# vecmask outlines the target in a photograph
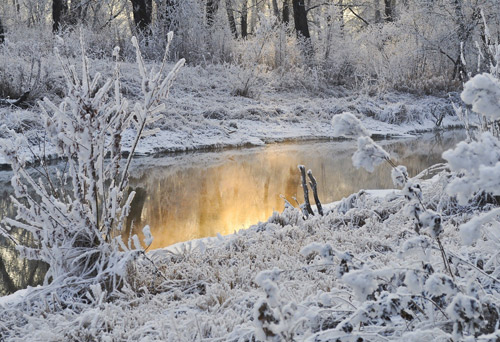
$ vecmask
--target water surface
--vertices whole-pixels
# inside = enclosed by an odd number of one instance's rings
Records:
[[[274,210],[281,211],[285,207],[281,194],[291,203],[296,205],[295,197],[300,203],[304,201],[299,171],[296,165],[302,164],[312,171],[317,180],[320,200],[324,203],[338,200],[362,189],[385,189],[393,187],[390,175],[390,165],[382,164],[372,173],[353,168],[351,157],[355,150],[355,143],[351,141],[331,141],[267,145],[259,148],[202,153],[192,153],[179,156],[173,161],[167,161],[165,166],[158,166],[161,161],[153,162],[154,166],[138,165],[130,183],[132,189],[137,192],[128,224],[134,226],[133,231],[140,236],[143,225],[149,224],[154,237],[152,248],[159,248],[183,241],[219,234],[225,235],[267,219]],[[414,176],[429,166],[441,162],[441,153],[455,144],[463,135],[458,132],[447,132],[439,135],[427,134],[417,139],[409,139],[380,142],[390,153],[396,163],[407,166],[410,176]]]
[[[281,211],[285,206],[280,194],[296,206],[295,198],[300,202],[304,202],[298,165],[302,164],[312,171],[317,180],[320,200],[324,203],[338,200],[362,189],[381,189],[393,187],[388,164],[381,165],[372,173],[355,169],[352,165],[351,157],[355,150],[355,141],[330,141],[325,142],[283,143],[254,148],[237,149],[209,152],[197,152],[167,155],[160,158],[138,158],[133,162],[130,185],[136,194],[127,224],[129,231],[124,233],[125,237],[136,232],[142,239],[142,228],[148,223],[155,238],[151,249],[163,247],[183,241],[220,234],[225,235],[267,219],[274,210]],[[411,177],[429,166],[442,161],[440,153],[453,146],[465,136],[457,131],[438,134],[427,134],[415,139],[392,140],[380,142],[390,153],[396,163],[407,166]],[[19,259],[17,253],[9,242],[0,236],[0,295],[41,282],[46,269],[45,264]],[[10,184],[11,172],[0,172],[0,218],[16,215],[9,198],[12,192]],[[26,241],[30,237],[25,234],[17,238]]]

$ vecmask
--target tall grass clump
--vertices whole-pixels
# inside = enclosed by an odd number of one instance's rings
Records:
[[[99,73],[91,77],[82,37],[81,40],[81,76],[74,66],[63,60],[56,49],[55,53],[60,62],[67,88],[65,97],[58,105],[46,97],[39,104],[41,109],[38,120],[44,127],[46,138],[42,144],[55,146],[64,165],[56,174],[49,172],[43,151],[26,157],[29,144],[22,134],[7,130],[9,137],[0,140],[0,152],[11,165],[13,170],[12,185],[15,192],[12,200],[17,210],[16,218],[5,218],[0,228],[0,233],[12,241],[22,257],[47,263],[49,267],[42,289],[36,292],[55,294],[59,301],[72,302],[83,297],[91,286],[100,286],[108,296],[126,283],[128,265],[142,248],[138,238],[133,236],[126,245],[118,234],[123,228],[135,193],[127,193],[129,167],[140,139],[154,131],[148,130],[149,125],[160,118],[166,107],[163,101],[167,96],[174,79],[185,60],[178,61],[170,72],[166,73],[168,46],[159,69],[146,70],[138,42],[133,38],[137,62],[142,79],[142,98],[131,103],[122,95],[119,59],[119,48],[115,48],[113,55],[116,61],[113,76],[103,81]],[[126,129],[133,132],[132,148],[126,160],[122,160],[122,137]],[[19,229],[30,232],[35,240],[34,246],[24,246],[16,240],[14,232]],[[149,229],[145,227],[146,245],[152,244]],[[30,162],[35,162],[35,175],[30,171]],[[169,45],[173,36],[171,32],[168,36]]]

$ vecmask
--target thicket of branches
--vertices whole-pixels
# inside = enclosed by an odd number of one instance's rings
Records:
[[[146,58],[161,60],[168,31],[173,30],[179,38],[172,48],[171,59],[185,58],[190,64],[227,63],[251,72],[250,77],[244,76],[243,87],[256,73],[275,72],[282,86],[291,88],[319,84],[318,88],[339,85],[372,91],[397,90],[428,93],[456,90],[468,76],[484,71],[477,67],[476,47],[485,46],[484,23],[489,22],[491,37],[497,38],[500,19],[500,12],[496,2],[491,0],[410,1],[348,0],[327,1],[265,0],[132,0],[76,1],[52,0],[40,0],[30,1],[17,0],[0,3],[3,27],[10,52],[18,46],[50,53],[54,42],[53,35],[74,37],[75,28],[83,26],[89,42],[91,57],[105,58],[114,46],[119,45],[125,58],[133,58],[134,52],[128,42],[131,35],[139,36]],[[41,68],[33,61],[31,69]],[[247,94],[247,89],[240,89],[237,93]],[[26,65],[23,80],[29,74]]]
[[[161,118],[161,114],[166,108],[164,101],[184,60],[180,60],[170,72],[166,72],[166,58],[173,35],[170,32],[164,60],[157,69],[147,70],[136,38],[132,37],[139,71],[142,79],[140,100],[132,101],[123,96],[119,63],[119,47],[115,48],[113,54],[116,61],[113,76],[103,82],[99,73],[91,77],[83,39],[81,39],[81,76],[77,71],[76,67],[64,61],[56,50],[67,86],[66,95],[59,105],[46,98],[38,104],[41,108],[38,119],[43,126],[45,137],[41,144],[56,146],[58,155],[62,160],[62,167],[55,171],[49,167],[45,149],[35,152],[24,134],[2,127],[8,137],[0,139],[0,152],[13,168],[13,176],[11,182],[14,192],[11,198],[16,210],[15,218],[5,217],[0,226],[0,235],[14,243],[21,258],[45,262],[49,266],[44,282],[46,293],[54,293],[60,301],[83,297],[90,286],[102,286],[108,295],[126,283],[128,263],[136,257],[143,246],[135,235],[126,244],[119,235],[123,230],[135,192],[128,192],[128,175],[130,164],[140,139],[156,132],[150,125]],[[127,158],[123,161],[123,133],[130,128],[133,133],[132,145]],[[29,232],[34,241],[18,241],[19,231]],[[149,228],[145,226],[146,245],[151,245],[152,239]],[[27,163],[25,151],[31,151],[30,161],[38,164],[33,168]]]

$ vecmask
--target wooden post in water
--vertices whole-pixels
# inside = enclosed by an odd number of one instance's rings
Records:
[[[310,180],[310,183],[309,183],[312,189],[315,201],[318,211],[318,213],[322,216],[324,215],[322,206],[320,202],[317,190],[317,184],[316,180],[312,174],[312,170],[308,170],[307,174]]]
[[[298,167],[301,173],[302,187],[303,187],[305,204],[307,212],[311,215],[314,215],[314,213],[311,207],[309,199],[309,194],[307,185],[305,169],[304,165],[299,165]]]

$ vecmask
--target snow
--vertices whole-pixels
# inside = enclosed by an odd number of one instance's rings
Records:
[[[392,169],[391,172],[391,178],[393,182],[394,186],[400,188],[405,186],[408,180],[408,172],[406,166],[402,165],[398,165],[398,166]]]
[[[483,115],[492,120],[496,120],[500,115],[500,82],[492,75],[484,73],[486,74],[480,74],[475,76],[464,85],[464,90],[461,95],[462,100],[466,103],[472,105],[472,110]]]
[[[354,153],[352,157],[353,165],[357,168],[362,167],[369,172],[374,172],[375,167],[379,165],[390,158],[388,153],[384,150],[376,143],[369,137],[366,136],[358,138],[358,150]]]
[[[452,340],[489,340],[497,337],[500,296],[498,256],[498,208],[479,204],[481,198],[471,198],[481,190],[500,195],[498,141],[491,133],[483,133],[477,143],[463,143],[445,154],[449,168],[431,179],[422,181],[410,178],[405,166],[394,167],[392,177],[394,184],[403,190],[362,191],[336,203],[325,205],[326,213],[305,218],[301,210],[288,206],[280,213],[274,213],[267,221],[230,235],[193,241],[146,253],[137,235],[130,236],[128,258],[120,258],[115,251],[128,249],[123,242],[102,243],[88,253],[105,256],[93,265],[70,244],[50,250],[44,243],[55,236],[42,235],[42,249],[18,248],[22,256],[36,252],[56,263],[48,277],[63,288],[71,284],[85,300],[72,303],[60,300],[59,293],[49,286],[21,291],[0,299],[0,339],[25,340],[93,340],[240,341],[265,340],[269,341]],[[192,77],[200,70],[190,69],[170,102],[153,106],[149,85],[159,81],[160,73],[149,76],[138,51],[139,67],[145,99],[135,103],[136,128],[123,133],[124,148],[115,152],[135,151],[142,154],[226,146],[261,145],[276,140],[357,137],[358,149],[353,156],[353,164],[371,172],[384,161],[390,162],[390,155],[368,135],[408,134],[433,127],[432,115],[427,112],[429,103],[443,104],[447,100],[392,94],[385,98],[356,100],[347,96],[305,100],[292,93],[281,99],[276,91],[267,93],[260,99],[235,98],[231,102],[221,89],[201,86],[208,79]],[[462,99],[482,115],[493,119],[500,113],[498,80],[480,74],[467,83]],[[45,99],[45,109],[56,111],[52,128],[57,127],[56,144],[38,147],[37,153],[56,154],[56,145],[74,153],[71,136],[77,134],[79,146],[88,147],[78,155],[82,160],[103,161],[91,155],[91,142],[98,134],[87,128],[66,131],[61,118],[64,110]],[[57,213],[63,206],[47,206],[57,212],[48,216],[16,202],[31,225],[22,222],[23,216],[5,222],[37,232],[55,217],[67,222],[59,231],[63,237],[65,227],[76,230],[75,241],[89,226],[75,227],[70,220]],[[107,236],[94,221],[99,197],[94,188],[104,189],[106,181],[85,188],[84,195],[95,202],[93,208],[64,210],[74,216],[88,214],[87,222],[96,226],[91,237],[97,239]],[[14,142],[2,140],[4,152],[10,157],[21,145],[26,150],[12,166],[23,169],[23,158],[29,158],[37,128],[35,124],[26,137]],[[109,193],[111,218],[125,219],[134,193],[121,208],[123,187]],[[90,277],[83,286],[77,273],[67,284],[65,268],[81,265]],[[148,135],[135,150],[137,126],[148,123]],[[90,92],[86,77],[73,83],[74,91]],[[147,247],[154,241],[148,225],[142,229]],[[496,316],[486,310],[490,306],[497,315],[492,328],[485,323]],[[2,130],[15,129],[16,122],[10,121]],[[18,183],[15,189],[18,195],[27,190]],[[39,182],[39,195],[46,195],[44,184]],[[444,125],[458,122],[446,117]],[[82,175],[73,168],[72,179]],[[101,131],[101,147],[107,136]],[[113,85],[108,81],[102,88],[108,89]],[[117,277],[126,281],[111,284]],[[220,102],[229,105],[220,111]],[[91,176],[83,181],[97,182]],[[172,79],[171,73],[161,84]],[[192,101],[199,95],[205,100]],[[221,72],[214,79],[228,75]],[[116,90],[117,103],[122,99]],[[95,101],[102,99],[98,91]]]
[[[352,113],[346,112],[334,116],[331,121],[334,130],[333,133],[335,137],[352,137],[356,138],[360,136],[365,136],[369,135],[359,119],[355,117]]]
[[[449,98],[394,93],[372,97],[362,94],[344,92],[328,94],[318,94],[270,88],[253,98],[233,96],[227,85],[235,77],[231,71],[221,66],[209,66],[205,68],[185,66],[180,73],[159,120],[154,124],[159,130],[141,140],[136,153],[144,154],[242,146],[260,146],[267,143],[289,141],[326,139],[331,140],[339,136],[330,121],[345,111],[359,118],[368,133],[375,137],[396,136],[410,136],[417,132],[432,131],[436,126],[433,114],[437,111],[446,114],[440,128],[464,126],[456,117]],[[39,144],[43,134],[37,121],[38,107],[29,110],[0,108],[0,118],[8,128],[24,130],[34,152],[39,155],[45,153],[49,158],[55,156],[57,149],[49,144]],[[141,84],[138,70],[133,64],[123,63],[121,73],[124,78],[123,86],[128,94],[135,96],[141,91],[136,84]],[[97,60],[91,63],[91,69],[102,74],[104,80],[113,71],[108,62]],[[130,129],[123,134],[123,151],[128,153],[133,143],[134,131]],[[31,152],[25,147],[25,158],[31,158]],[[0,165],[7,163],[0,155]]]
[[[427,295],[443,296],[442,309],[453,320],[477,317],[477,306],[466,291],[461,298],[459,292],[471,288],[470,282],[482,282],[484,291],[491,291],[484,283],[488,278],[465,264],[456,267],[463,282],[452,280],[440,263],[441,257],[431,238],[414,233],[412,220],[408,218],[404,210],[407,201],[400,190],[368,191],[356,201],[349,212],[342,213],[334,203],[326,215],[303,220],[300,211],[289,208],[265,222],[228,236],[203,239],[147,253],[149,258],[160,268],[163,276],[154,275],[151,262],[138,257],[133,284],[134,290],[126,290],[114,301],[81,306],[77,313],[67,310],[49,310],[44,317],[34,314],[29,320],[32,329],[23,324],[12,307],[25,291],[1,299],[4,308],[2,322],[9,322],[9,336],[29,340],[44,338],[62,339],[66,336],[82,336],[102,340],[130,339],[137,340],[169,340],[190,341],[199,339],[242,340],[260,336],[262,341],[271,332],[277,336],[289,336],[292,331],[297,340],[322,341],[340,338],[344,341],[352,339],[385,340],[418,339],[416,332],[421,336],[450,336],[441,326],[447,321],[433,303],[420,298]],[[440,237],[446,241],[447,251],[463,256],[467,253],[485,253],[484,245],[464,251],[459,232],[449,226],[451,220],[461,220],[459,215],[443,218],[444,231]],[[446,196],[441,177],[421,182],[422,201]],[[402,309],[417,320],[406,321],[399,317]],[[424,312],[408,309],[411,299]],[[426,250],[424,260],[411,252]],[[490,298],[498,306],[500,299],[492,291]],[[382,323],[392,328],[377,334]],[[363,224],[352,219],[353,214],[363,217]],[[99,298],[99,289],[94,289],[90,297]],[[436,269],[427,275],[428,266],[423,267],[423,263]],[[363,209],[378,213],[379,219]],[[35,306],[31,310],[46,310]],[[366,328],[359,330],[360,322]]]
[[[145,237],[144,242],[146,245],[146,247],[148,247],[152,244],[153,240],[153,237],[151,233],[150,228],[147,224],[142,230],[143,233]]]

